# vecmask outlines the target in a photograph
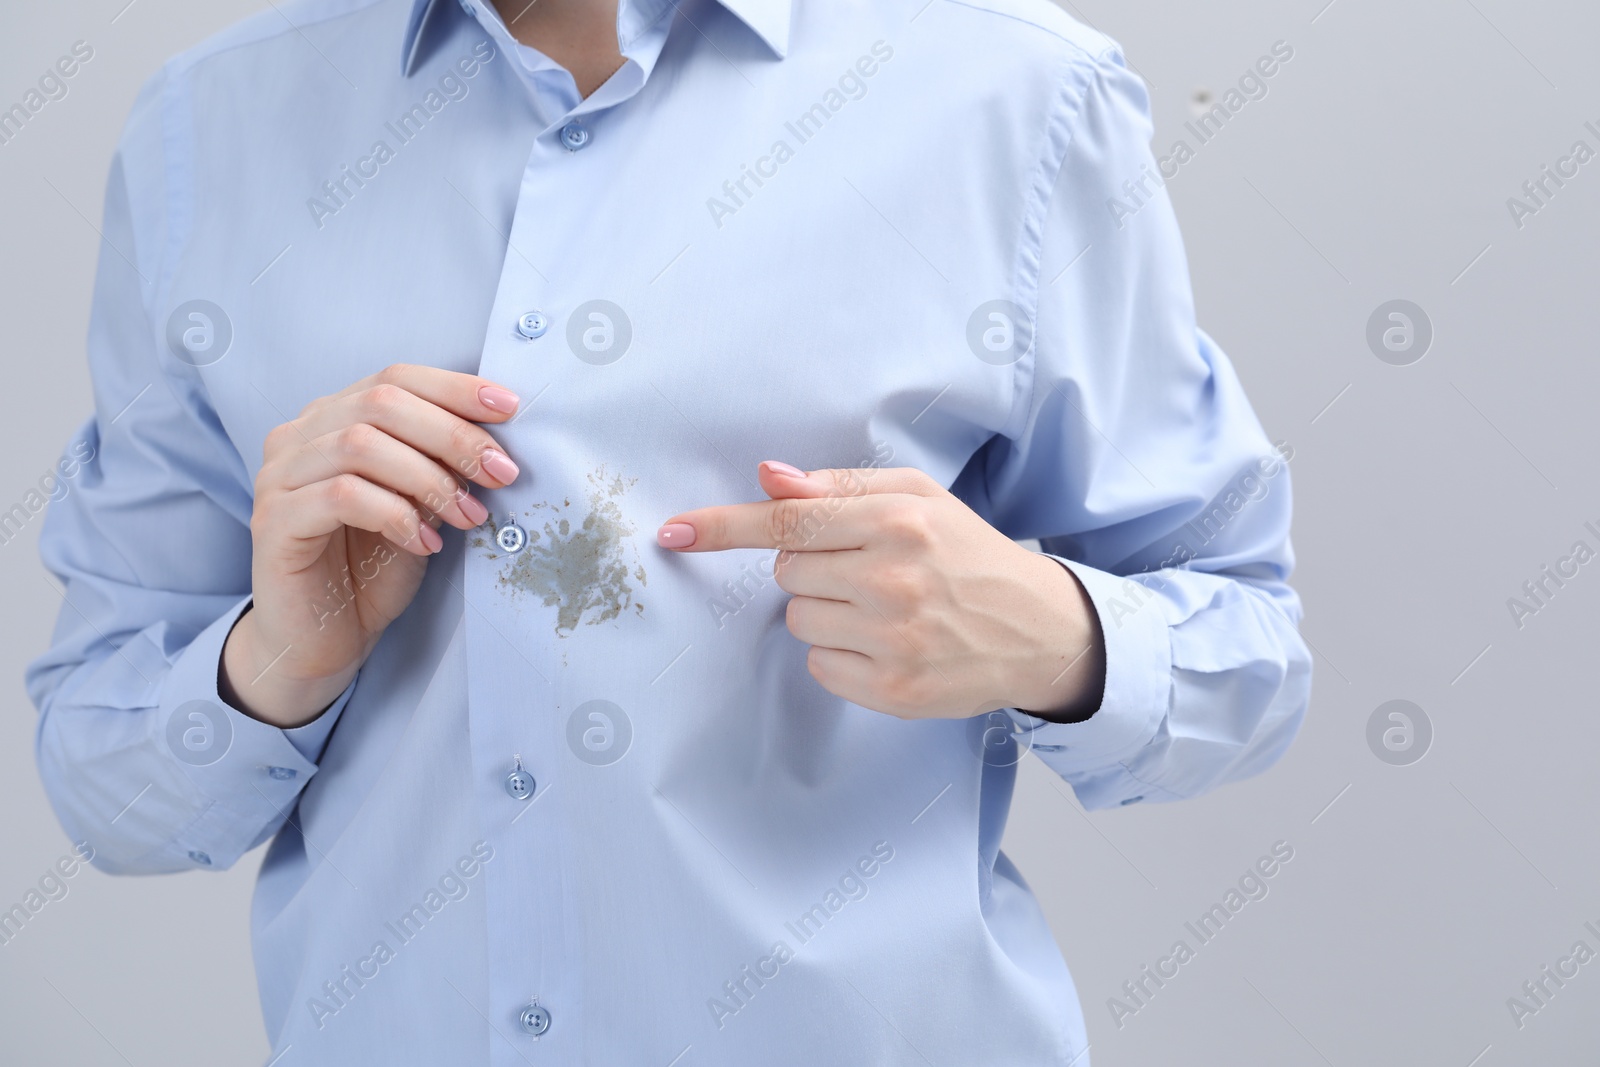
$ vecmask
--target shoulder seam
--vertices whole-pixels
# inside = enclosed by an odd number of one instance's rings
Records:
[[[296,23],[274,5],[283,27],[242,33],[237,40],[203,42],[166,60],[158,70],[163,82],[159,95],[157,115],[161,143],[162,185],[166,201],[165,238],[154,251],[148,313],[152,325],[159,322],[181,251],[188,239],[194,199],[193,178],[193,130],[189,108],[192,71],[200,64],[242,48],[266,42],[375,7],[387,0],[363,0],[324,11],[304,22]],[[219,37],[242,29],[242,22],[220,32]],[[265,11],[255,16],[265,28],[269,21]]]
[[[1086,68],[1067,57],[1057,78],[1059,86],[1043,135],[1042,151],[1035,168],[1017,250],[1014,287],[1017,305],[1023,309],[1030,334],[1026,358],[1017,364],[1018,374],[1026,380],[1016,382],[1015,406],[1003,432],[1006,437],[1020,437],[1032,413],[1036,396],[1039,343],[1038,329],[1041,294],[1044,225],[1069,148],[1074,140],[1075,128],[1092,80],[1104,75],[1098,62]]]

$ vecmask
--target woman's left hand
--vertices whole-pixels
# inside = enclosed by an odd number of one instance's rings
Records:
[[[810,647],[807,669],[825,689],[855,704],[902,718],[962,718],[1011,707],[1064,723],[1085,720],[1099,707],[1104,683],[1104,645],[1097,613],[1078,580],[1057,561],[1022,547],[999,532],[933,479],[913,468],[804,471],[768,460],[759,466],[759,479],[769,501],[702,508],[673,516],[658,532],[658,544],[675,551],[697,552],[759,547],[778,550],[775,581],[792,596],[787,609],[787,628]]]

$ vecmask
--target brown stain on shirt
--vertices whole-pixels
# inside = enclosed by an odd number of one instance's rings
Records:
[[[548,510],[541,527],[526,521],[528,543],[520,552],[507,557],[498,583],[514,595],[528,595],[557,610],[555,630],[558,637],[573,632],[580,623],[595,625],[618,618],[628,609],[642,615],[645,606],[637,600],[635,583],[646,585],[646,574],[632,540],[635,530],[623,514],[618,500],[636,480],[609,474],[603,468],[587,476],[590,488],[585,508],[574,509],[570,500],[535,505],[534,511]]]

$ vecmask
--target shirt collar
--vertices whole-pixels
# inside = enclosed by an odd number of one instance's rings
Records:
[[[780,60],[786,56],[789,44],[792,0],[718,0],[721,4],[754,31]],[[409,76],[414,70],[427,35],[438,32],[442,20],[450,16],[449,8],[459,8],[461,0],[414,0],[402,46],[402,76]],[[646,0],[638,4],[632,0],[621,0],[621,21],[626,20],[632,7],[658,8],[664,5]],[[469,0],[473,3],[485,3],[489,0]],[[676,6],[676,0],[668,0]]]

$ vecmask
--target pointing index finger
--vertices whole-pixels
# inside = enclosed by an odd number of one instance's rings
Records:
[[[658,545],[680,551],[706,552],[742,548],[773,549],[792,552],[862,549],[869,541],[873,514],[890,504],[884,497],[849,498],[836,496],[820,498],[790,498],[702,508],[674,516],[658,530]]]

